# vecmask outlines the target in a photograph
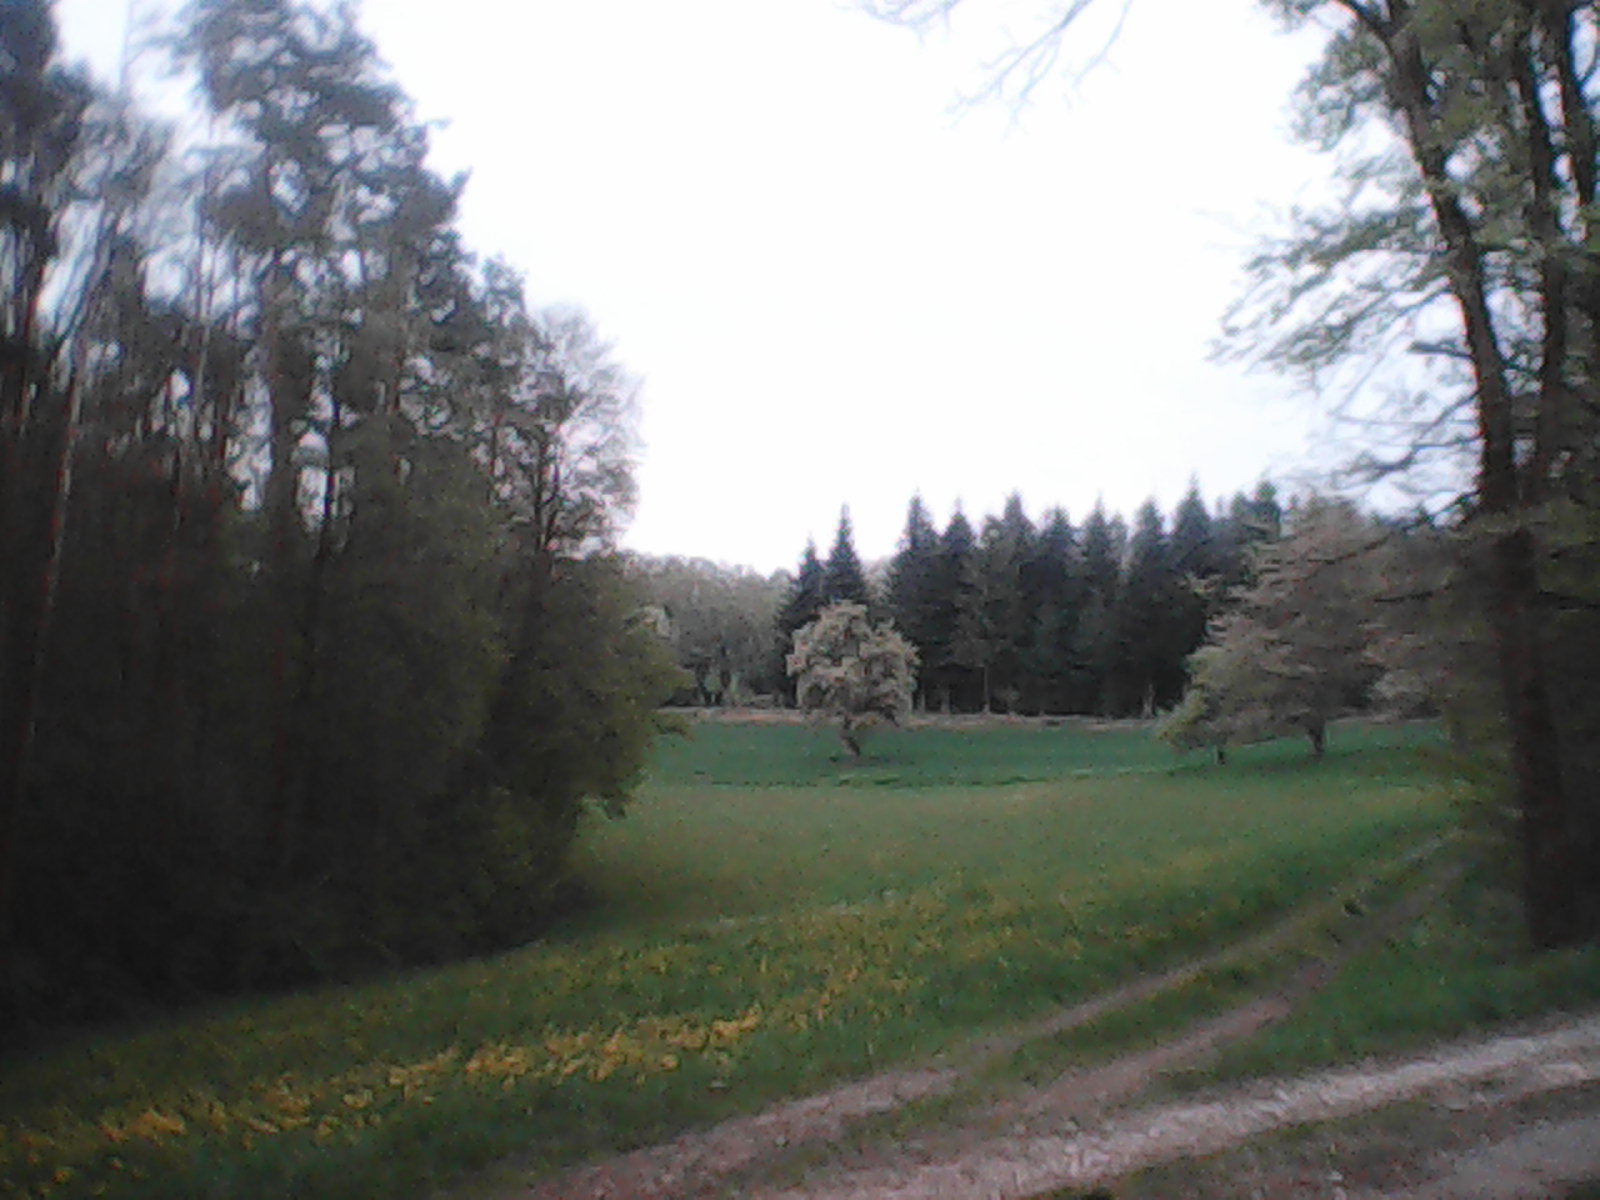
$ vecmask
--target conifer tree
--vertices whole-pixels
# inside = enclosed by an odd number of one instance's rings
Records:
[[[1172,659],[1168,628],[1177,582],[1162,514],[1153,499],[1142,504],[1135,517],[1123,589],[1117,611],[1117,664],[1114,671],[1115,712],[1148,715],[1176,698],[1181,685],[1181,660]]]
[[[844,602],[866,604],[870,598],[861,564],[853,543],[853,529],[847,505],[841,511],[835,538],[825,565],[822,589],[824,602],[828,604]]]
[[[975,564],[975,581],[978,598],[980,668],[984,674],[985,710],[997,697],[1007,711],[1014,711],[1023,694],[1026,658],[1032,630],[1024,572],[1034,552],[1035,531],[1023,507],[1019,493],[1009,495],[1000,516],[986,520]]]
[[[1078,668],[1075,653],[1076,632],[1082,615],[1084,589],[1083,566],[1072,526],[1064,510],[1054,509],[1047,516],[1024,574],[1027,608],[1031,616],[1028,683],[1028,702],[1038,710],[1054,713],[1074,711],[1073,681]]]
[[[910,500],[905,528],[896,553],[890,565],[887,600],[890,617],[902,634],[918,647],[926,662],[927,649],[938,640],[934,591],[940,537],[919,494]],[[925,707],[927,700],[927,668],[922,664],[917,675],[917,704]]]
[[[1218,544],[1211,516],[1200,496],[1197,481],[1192,481],[1174,513],[1170,541],[1170,557],[1173,574],[1171,606],[1168,615],[1163,655],[1172,666],[1174,678],[1182,674],[1181,664],[1203,641],[1212,605],[1220,598],[1216,596],[1222,571],[1222,548]],[[1164,705],[1176,697],[1164,692]]]
[[[958,507],[940,536],[933,578],[929,645],[923,649],[928,672],[939,706],[946,710],[975,708],[982,702],[971,671],[973,631],[977,623],[977,601],[974,572],[975,539],[971,524]]]
[[[1102,504],[1097,502],[1085,523],[1082,534],[1083,576],[1083,606],[1074,633],[1074,658],[1078,676],[1075,688],[1074,711],[1104,713],[1111,711],[1111,673],[1117,657],[1117,608],[1120,596],[1122,541],[1123,533],[1119,518],[1108,519]]]
[[[792,648],[794,636],[799,630],[813,622],[826,605],[825,586],[825,568],[817,553],[814,541],[808,540],[785,599],[778,612],[777,629],[781,653],[786,656]],[[783,685],[786,704],[795,704],[797,697],[793,680],[785,674]]]

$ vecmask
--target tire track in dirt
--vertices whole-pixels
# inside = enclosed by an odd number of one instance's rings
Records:
[[[1204,1100],[1175,1103],[1122,1113],[1088,1130],[1071,1129],[992,1137],[951,1155],[920,1162],[894,1157],[802,1187],[748,1195],[765,1200],[1021,1200],[1064,1188],[1093,1186],[1162,1162],[1220,1152],[1256,1137],[1293,1126],[1350,1117],[1448,1087],[1492,1081],[1519,1094],[1529,1095],[1600,1080],[1600,1015],[1591,1015],[1542,1034],[1506,1036],[1440,1048],[1426,1056],[1387,1065],[1346,1068],[1287,1080],[1256,1082]]]
[[[880,1074],[613,1158],[576,1169],[506,1195],[506,1200],[680,1200],[723,1193],[732,1180],[749,1177],[806,1144],[838,1140],[853,1123],[951,1093],[977,1070],[1039,1040],[1059,1035],[1188,984],[1217,967],[1258,956],[1290,944],[1339,906],[1342,897],[1363,893],[1392,871],[1424,863],[1444,846],[1444,839],[1432,839],[1333,889],[1333,897],[1298,909],[1264,932],[1049,1015],[1004,1035],[983,1037],[930,1066]],[[1155,1074],[1173,1068],[1284,1017],[1299,997],[1330,979],[1334,964],[1319,962],[1301,970],[1286,988],[1192,1028],[1177,1041],[1120,1059],[1092,1073],[1075,1073],[1023,1100],[1021,1112],[995,1111],[1001,1118],[1071,1105],[1075,1111],[1088,1111],[1137,1091]],[[1420,911],[1446,883],[1442,874],[1391,912],[1367,922],[1362,936],[1345,943],[1337,958],[1341,962]]]

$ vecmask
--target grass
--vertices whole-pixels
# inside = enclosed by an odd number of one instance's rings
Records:
[[[1519,915],[1511,896],[1480,871],[1464,875],[1442,902],[1408,928],[1353,960],[1327,988],[1307,999],[1288,1020],[1229,1050],[1194,1083],[1311,1069],[1376,1055],[1397,1053],[1441,1039],[1467,1035],[1555,1010],[1593,1006],[1600,997],[1600,946],[1535,955],[1527,950]]]
[[[0,1087],[0,1193],[39,1196],[416,1196],[515,1153],[529,1176],[949,1047],[977,1031],[1008,1025],[1261,925],[1377,857],[1448,825],[1451,812],[1414,748],[1430,736],[1419,730],[1343,730],[1320,765],[1296,745],[1254,747],[1225,769],[1174,758],[1140,731],[1064,727],[913,731],[880,738],[864,764],[841,763],[824,735],[802,727],[704,724],[693,741],[666,747],[630,818],[590,830],[582,860],[597,882],[596,906],[562,936],[499,958],[357,987],[239,1003],[141,1031],[83,1038],[4,1065]]]
[[[878,730],[868,737],[860,760],[849,759],[836,735],[826,728],[785,722],[762,723],[709,720],[696,723],[692,737],[661,745],[651,771],[652,782],[669,786],[706,784],[743,787],[835,785],[913,787],[942,785],[982,786],[1063,778],[1076,771],[1104,774],[1121,770],[1168,770],[1174,763],[1170,749],[1127,728],[1077,720],[1055,723],[940,725]]]

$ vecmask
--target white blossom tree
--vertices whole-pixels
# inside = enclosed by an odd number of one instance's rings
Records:
[[[1191,682],[1183,700],[1162,726],[1162,735],[1179,747],[1212,746],[1223,761],[1228,746],[1296,732],[1304,733],[1318,757],[1324,752],[1328,722],[1364,701],[1379,672],[1371,653],[1377,637],[1378,555],[1387,540],[1381,531],[1346,504],[1313,498],[1291,513],[1291,532],[1282,540],[1262,545],[1254,554],[1254,580],[1234,591],[1229,608],[1212,623],[1207,642],[1190,659]]]
[[[796,681],[798,703],[802,709],[838,723],[839,735],[853,757],[860,757],[864,733],[881,723],[896,725],[911,708],[918,657],[916,648],[889,625],[871,623],[865,605],[842,601],[825,607],[814,621],[795,632],[792,651],[787,657],[787,671]]]

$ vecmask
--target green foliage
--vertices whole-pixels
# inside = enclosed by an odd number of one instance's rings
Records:
[[[531,582],[520,619],[522,632],[514,642],[496,702],[489,751],[495,783],[563,812],[562,821],[575,819],[580,801],[595,798],[619,816],[642,770],[659,722],[656,712],[683,682],[664,644],[640,611],[616,561],[592,559],[563,565],[560,576]]]
[[[930,656],[940,637],[935,589],[939,537],[920,495],[913,497],[908,508],[906,526],[889,569],[887,604],[889,616],[895,625],[921,652],[918,674],[918,696],[919,708],[927,704],[927,669]]]
[[[955,510],[942,533],[936,530],[920,497],[912,497],[899,547],[887,570],[887,613],[919,649],[915,702],[919,711],[1142,715],[1176,700],[1182,688],[1185,658],[1197,645],[1225,587],[1246,581],[1246,548],[1277,537],[1281,518],[1273,488],[1263,481],[1252,498],[1239,493],[1213,517],[1193,484],[1172,517],[1171,532],[1153,500],[1142,507],[1132,541],[1123,522],[1097,506],[1078,530],[1059,509],[1047,513],[1039,527],[1028,517],[1019,494],[1009,495],[999,515],[984,518],[978,533],[962,510]],[[824,591],[824,570],[809,547],[778,628],[787,638]]]
[[[1350,506],[1312,498],[1297,507],[1288,537],[1263,546],[1253,555],[1253,583],[1232,592],[1228,607],[1214,624],[1209,641],[1191,659],[1192,681],[1181,705],[1163,721],[1162,736],[1179,747],[1214,746],[1220,755],[1225,747],[1293,731],[1306,733],[1316,754],[1322,754],[1326,727],[1336,715],[1362,707],[1378,674],[1371,657],[1379,619],[1374,554],[1384,541],[1372,524],[1359,517]]]
[[[0,98],[0,283],[0,814],[0,1028],[18,1019],[73,1020],[461,954],[525,940],[571,900],[566,856],[586,800],[620,810],[635,783],[677,674],[607,553],[633,499],[634,383],[579,311],[529,313],[513,273],[474,260],[451,225],[457,189],[426,170],[427,138],[345,6],[197,0],[173,41],[211,118],[216,145],[183,147],[203,167],[178,190],[152,184],[183,167],[153,125],[52,62],[54,32],[44,6],[8,6],[0,55],[17,69]]]
[[[1600,292],[1592,284],[1594,240],[1584,215],[1596,209],[1600,100],[1588,72],[1593,13],[1571,7],[1420,0],[1402,7],[1324,0],[1275,0],[1290,21],[1328,29],[1325,51],[1300,90],[1300,133],[1325,148],[1344,151],[1348,193],[1333,207],[1297,214],[1290,232],[1265,244],[1251,265],[1252,289],[1235,313],[1230,334],[1240,354],[1318,380],[1367,378],[1378,363],[1392,382],[1350,408],[1365,430],[1381,432],[1355,466],[1366,479],[1402,474],[1426,492],[1465,491],[1463,548],[1476,542],[1483,574],[1472,589],[1499,673],[1493,689],[1508,779],[1520,818],[1529,929],[1546,946],[1600,939],[1600,805],[1589,706],[1579,701],[1590,672],[1594,612],[1585,597],[1549,586],[1552,577],[1597,574],[1597,541],[1553,538],[1553,514],[1571,505],[1591,514],[1576,523],[1592,532],[1599,405],[1593,347],[1600,324]],[[1584,648],[1561,634],[1583,628]]]
[[[824,567],[822,583],[822,598],[825,605],[846,602],[865,605],[870,598],[859,558],[853,543],[853,528],[847,507],[841,511],[835,538]]]
[[[690,685],[679,698],[699,705],[735,705],[778,694],[784,685],[776,621],[786,593],[781,573],[766,578],[744,568],[730,568],[699,559],[661,558],[633,554],[627,561],[628,573],[658,617],[662,631],[679,664],[690,675]]]

